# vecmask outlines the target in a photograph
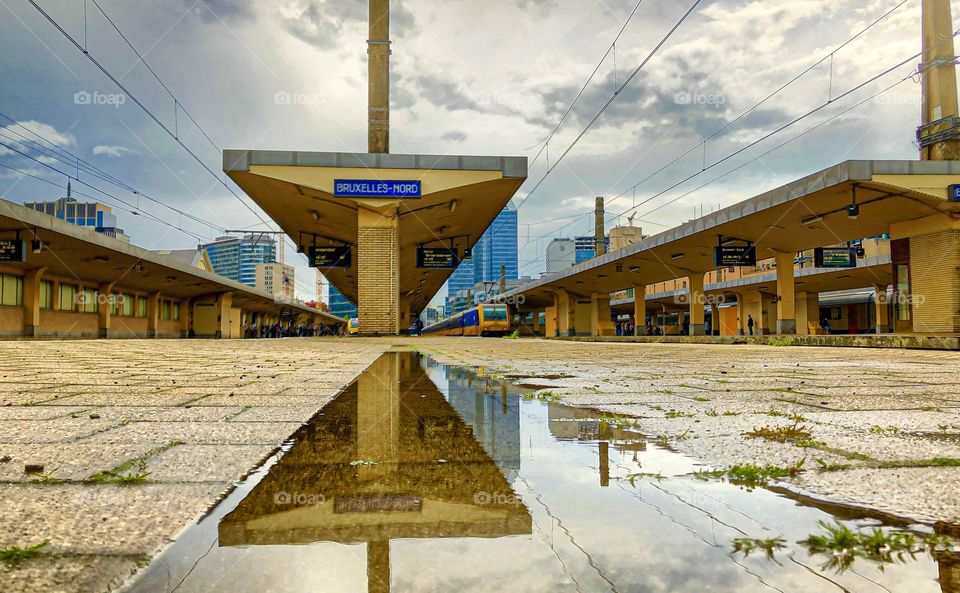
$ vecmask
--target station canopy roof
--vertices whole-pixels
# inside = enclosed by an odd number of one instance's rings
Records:
[[[159,292],[166,297],[182,299],[214,295],[227,292],[233,293],[233,306],[254,312],[273,313],[306,313],[322,318],[327,324],[343,324],[343,320],[298,303],[278,303],[271,294],[190,265],[175,257],[164,255],[97,233],[91,228],[76,226],[49,215],[0,199],[0,236],[9,240],[18,231],[28,243],[27,262],[9,264],[27,270],[46,267],[48,274],[68,278],[76,278],[78,282],[105,284],[115,282],[116,288],[148,292]],[[45,245],[40,253],[28,252],[35,234]]]
[[[758,259],[772,258],[777,253],[790,253],[890,233],[892,226],[941,214],[960,216],[960,202],[951,201],[947,195],[950,184],[960,184],[960,161],[848,161],[653,236],[617,251],[589,260],[557,273],[550,274],[507,293],[500,298],[505,299],[522,295],[526,308],[552,304],[554,290],[562,289],[581,297],[589,297],[592,292],[611,293],[638,285],[647,285],[715,270],[714,249],[721,238],[726,242],[749,242],[756,245]],[[855,190],[861,215],[854,221],[846,214]]]
[[[301,248],[308,249],[316,239],[317,246],[357,245],[359,210],[364,208],[384,213],[395,207],[399,216],[399,271],[400,295],[410,297],[413,310],[422,310],[447,280],[453,270],[417,270],[417,245],[437,247],[449,246],[451,237],[459,254],[464,248],[472,247],[526,179],[528,160],[524,157],[451,156],[243,150],[225,150],[223,169]],[[421,181],[423,194],[418,199],[347,198],[335,196],[335,180]],[[357,259],[354,255],[350,268],[320,269],[330,282],[351,301],[357,302]]]

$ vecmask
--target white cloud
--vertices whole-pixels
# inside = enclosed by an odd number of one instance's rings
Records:
[[[33,120],[19,121],[17,125],[11,124],[3,128],[4,131],[8,131],[14,135],[24,135],[32,138],[36,137],[24,131],[24,127],[31,132],[44,138],[55,145],[61,147],[67,147],[76,144],[76,138],[68,132],[60,132],[54,127],[48,124]]]
[[[99,156],[106,156],[118,158],[130,154],[138,154],[136,151],[127,147],[116,145],[98,145],[93,148],[93,154]]]

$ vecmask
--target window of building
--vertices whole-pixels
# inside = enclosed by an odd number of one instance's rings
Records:
[[[161,307],[161,318],[164,320],[172,320],[171,302],[167,300],[163,300]]]
[[[122,299],[122,304],[121,315],[125,317],[134,317],[134,312],[135,300],[133,295],[125,294]]]
[[[41,281],[40,286],[40,293],[39,297],[41,309],[52,309],[53,303],[53,282],[49,281]]]
[[[181,318],[181,307],[179,302],[172,302],[172,317],[174,321],[179,321]]]
[[[62,283],[61,282],[59,292],[59,309],[62,311],[75,311],[77,303],[77,287],[74,285]]]
[[[909,265],[905,264],[897,264],[895,267],[895,299],[894,304],[896,319],[898,321],[911,321],[911,306],[909,296],[910,286],[909,269]]]
[[[2,274],[0,277],[0,305],[9,306],[22,306],[23,298],[23,281],[21,277],[7,274]]]
[[[98,313],[98,290],[91,288],[84,288],[81,292],[81,303],[79,309],[81,312],[88,313]]]
[[[148,314],[148,299],[142,296],[138,296],[137,298],[136,317],[141,318],[146,318]]]
[[[119,293],[113,293],[110,297],[109,305],[110,311],[112,316],[120,316],[122,312],[123,295]]]

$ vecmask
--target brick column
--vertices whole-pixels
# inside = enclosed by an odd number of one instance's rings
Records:
[[[40,289],[42,277],[47,269],[46,267],[42,267],[27,272],[24,278],[23,285],[23,305],[24,309],[23,334],[26,337],[38,337],[41,335],[40,320]]]
[[[397,218],[393,212],[388,216],[362,208],[358,212],[358,243],[357,247],[358,287],[358,310],[360,333],[367,335],[398,335],[400,330],[399,317],[399,280],[398,257],[399,252]]]

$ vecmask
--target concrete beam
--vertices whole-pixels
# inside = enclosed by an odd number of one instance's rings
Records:
[[[886,285],[874,285],[876,293],[875,300],[875,315],[876,319],[875,334],[892,333],[889,304],[890,304]]]
[[[108,283],[100,284],[98,288],[98,297],[99,338],[109,338],[112,318],[112,314],[113,302],[112,295],[116,282],[110,282]]]
[[[634,300],[634,336],[643,336],[647,335],[646,318],[647,313],[646,298],[646,286],[633,284]]]
[[[47,269],[46,267],[41,267],[30,271],[25,274],[23,282],[23,305],[24,309],[23,328],[23,335],[26,337],[38,337],[41,335],[40,320],[40,290],[42,278]]]
[[[795,292],[794,266],[795,253],[777,253],[775,257],[777,274],[777,317],[776,334],[797,334],[797,322]]]
[[[591,296],[591,335],[596,337],[616,335],[615,327],[611,317],[610,300],[608,294],[594,292]]]
[[[160,292],[154,292],[147,296],[147,338],[154,338],[158,337],[160,312]],[[181,309],[181,316],[183,313]]]
[[[565,290],[559,289],[555,294],[557,305],[557,323],[558,335],[562,337],[576,336],[576,297]]]
[[[706,299],[704,289],[705,275],[698,272],[692,272],[688,280],[689,297],[690,335],[700,336],[705,335],[705,314],[704,310]]]

